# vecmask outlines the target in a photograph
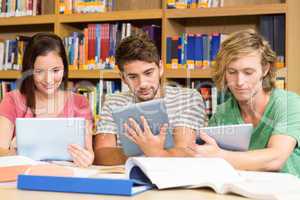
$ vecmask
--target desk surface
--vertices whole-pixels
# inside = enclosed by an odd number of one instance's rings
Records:
[[[151,191],[147,191],[132,197],[112,196],[96,195],[84,194],[66,193],[48,192],[30,191],[18,190],[15,188],[0,188],[0,195],[1,199],[14,200],[59,200],[64,200],[68,199],[77,200],[100,200],[98,199],[105,200],[123,200],[127,199],[138,200],[164,200],[173,199],[196,200],[245,200],[246,198],[234,195],[219,195],[208,189],[193,189],[189,190],[185,189],[176,189],[160,191],[155,190]]]

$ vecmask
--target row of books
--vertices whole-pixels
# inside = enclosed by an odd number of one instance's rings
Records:
[[[191,69],[201,69],[208,68],[215,59],[220,47],[221,42],[228,36],[226,34],[218,33],[213,33],[212,35],[204,34],[192,34],[184,33],[179,36],[167,37],[167,57],[166,61],[167,65],[167,68],[178,69],[178,68]]]
[[[116,0],[60,0],[59,3],[59,13],[62,14],[81,13],[99,13],[103,12],[112,11],[115,1]]]
[[[0,17],[4,17],[21,16],[31,16],[40,15],[42,11],[42,5],[41,7],[42,1],[43,0],[0,0]]]
[[[168,10],[169,9],[177,9],[194,8],[202,8],[219,7],[223,7],[224,3],[224,0],[167,0],[166,2]]]
[[[30,37],[24,36],[17,36],[17,38],[13,40],[1,40],[0,38],[0,70],[20,70],[21,68],[22,61],[24,52],[27,44]]]
[[[272,48],[276,53],[277,55],[277,59],[276,64],[277,68],[281,68],[285,67],[285,16],[283,15],[262,15],[264,16],[260,16],[260,23],[259,30],[260,32],[270,44]]]
[[[90,106],[92,110],[93,116],[99,116],[101,110],[103,106],[105,95],[116,93],[121,91],[125,91],[127,88],[124,87],[120,80],[113,80],[115,81],[107,80],[99,80],[99,82],[95,84],[84,81],[75,83],[73,82],[69,82],[69,87],[72,88],[73,92],[75,92],[84,95],[88,99]]]
[[[120,41],[122,39],[128,36],[136,34],[143,34],[147,33],[152,41],[153,39],[158,46],[158,49],[160,49],[161,37],[161,30],[160,26],[154,25],[146,25],[141,27],[137,27],[129,23],[117,23],[111,24],[106,23],[102,24],[88,24],[87,28],[84,28],[83,33],[77,32],[72,33],[71,36],[64,38],[64,42],[67,52],[69,60],[70,65],[70,69],[76,70],[77,69],[115,69],[115,61],[114,57],[116,48]]]

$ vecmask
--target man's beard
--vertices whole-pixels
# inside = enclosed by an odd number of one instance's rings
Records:
[[[155,89],[151,89],[149,90],[153,91],[151,96],[145,99],[146,98],[140,98],[137,94],[136,92],[134,95],[138,102],[148,101],[154,99],[157,95],[160,90],[160,86],[159,86]]]

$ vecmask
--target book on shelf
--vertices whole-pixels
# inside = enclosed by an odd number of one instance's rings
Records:
[[[219,158],[179,158],[137,157],[131,157],[126,161],[125,168],[125,176],[122,178],[108,178],[94,177],[90,178],[74,177],[52,176],[28,175],[19,175],[18,180],[18,189],[63,192],[74,192],[99,194],[122,195],[130,196],[153,188],[160,189],[180,188],[195,189],[204,187],[208,187],[220,194],[233,193],[251,198],[260,199],[275,199],[300,195],[299,189],[300,183],[299,179],[293,175],[281,173],[269,172],[237,171],[230,164],[224,160]],[[46,182],[48,184],[41,184]]]
[[[161,0],[128,0],[124,1],[120,0],[70,0],[60,0],[59,3],[59,13],[62,14],[83,13],[99,13],[108,12],[116,10],[133,10],[146,9],[161,8]]]
[[[157,25],[147,25],[139,27],[135,26],[130,23],[104,23],[100,24],[88,24],[86,28],[84,28],[83,33],[78,32],[74,32],[68,37],[64,37],[64,43],[68,57],[70,65],[70,69],[115,69],[115,50],[121,39],[122,39],[131,35],[140,34],[148,34],[149,38],[153,40],[159,49],[161,44],[161,27]]]
[[[104,80],[100,79],[96,84],[90,83],[85,81],[76,83],[72,82],[69,82],[68,87],[73,89],[73,91],[80,94],[84,96],[88,99],[89,104],[93,114],[93,116],[98,116],[103,106],[105,96],[108,95],[122,91],[122,84],[120,80],[111,81],[109,80]]]
[[[195,34],[191,33],[183,33],[178,36],[167,37],[166,60],[167,65],[166,67],[170,69],[187,69],[191,70],[196,69],[204,69],[209,68],[213,64],[215,60],[221,44],[226,38],[227,36],[226,34],[218,33],[212,33],[211,35],[198,33]]]
[[[82,0],[60,0],[59,3],[59,13],[62,14],[81,13],[98,13],[105,12],[111,10],[113,5],[111,4],[115,1],[113,0],[88,0],[90,1]]]
[[[212,81],[200,80],[193,80],[192,79],[190,88],[193,88],[197,90],[201,95],[204,103],[206,115],[207,113],[208,117],[211,117],[216,111],[216,110],[218,103],[218,96],[217,89],[216,87]]]
[[[22,36],[20,35],[15,38],[17,39],[0,40],[0,70],[21,70],[22,61],[24,52],[30,38],[31,37],[26,36]]]
[[[0,0],[0,17],[11,17],[16,16],[14,17],[23,16],[33,16],[40,15],[42,12],[42,0]]]
[[[259,25],[259,30],[262,35],[269,43],[272,49],[276,52],[277,56],[276,62],[275,65],[277,68],[281,68],[285,67],[285,16],[283,15],[262,15],[264,16],[260,16]]]
[[[178,9],[195,8],[204,8],[219,7],[223,7],[224,3],[224,0],[167,0],[166,3],[168,9]]]

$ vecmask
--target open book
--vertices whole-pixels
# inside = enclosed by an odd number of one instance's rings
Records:
[[[97,174],[99,170],[97,169],[87,169],[70,166],[63,166],[56,164],[34,160],[24,156],[4,156],[0,158],[0,183],[7,182],[14,182],[17,180],[17,176],[21,174],[39,175],[58,176],[83,177],[88,177]]]
[[[17,180],[17,175],[23,173],[30,167],[34,165],[37,165],[39,162],[23,156],[4,156],[0,157],[0,182],[12,182]]]
[[[211,188],[216,192],[221,194],[228,193],[235,193],[246,197],[258,199],[281,199],[290,196],[296,197],[300,200],[300,180],[296,177],[289,174],[266,172],[258,172],[236,171],[229,163],[222,159],[216,158],[156,158],[134,157],[128,159],[125,166],[127,177],[145,184],[153,184],[159,189],[176,188],[181,187],[192,188],[207,187]]]

